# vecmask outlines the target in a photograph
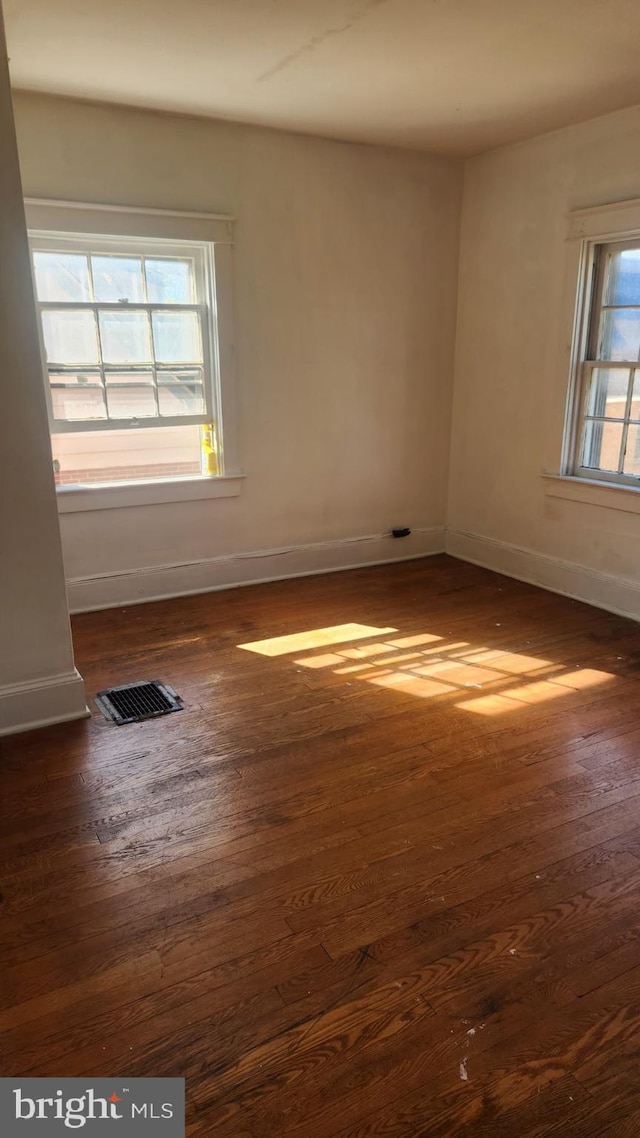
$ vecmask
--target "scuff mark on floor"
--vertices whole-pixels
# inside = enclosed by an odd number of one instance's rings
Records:
[[[467,1063],[468,1061],[466,1057],[460,1062],[459,1069],[460,1079],[463,1081],[468,1081]]]

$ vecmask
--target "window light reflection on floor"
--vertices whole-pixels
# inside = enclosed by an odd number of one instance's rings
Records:
[[[238,645],[241,649],[272,657],[296,653],[292,662],[297,666],[314,670],[329,669],[337,676],[351,676],[370,684],[427,699],[439,696],[465,696],[453,705],[459,709],[487,716],[505,713],[559,698],[613,680],[614,676],[607,672],[565,664],[500,648],[492,649],[457,640],[447,643],[446,638],[427,632],[396,636],[397,629],[355,624],[345,624]],[[475,695],[480,689],[490,689],[487,694]],[[370,643],[353,643],[368,638]],[[330,651],[313,652],[328,647]]]
[[[352,623],[302,632],[239,645],[236,647],[266,656],[275,657],[292,652],[299,652],[318,647],[324,647],[339,644],[346,644],[355,640],[394,633],[397,629],[389,627],[383,628]]]

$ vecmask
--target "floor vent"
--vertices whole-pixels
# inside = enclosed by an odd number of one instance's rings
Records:
[[[180,699],[171,687],[156,681],[142,681],[134,683],[122,685],[101,691],[96,695],[96,702],[105,717],[119,725],[123,725],[182,710]]]

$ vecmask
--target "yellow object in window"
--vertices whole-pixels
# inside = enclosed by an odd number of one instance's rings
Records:
[[[218,467],[217,444],[215,425],[212,423],[201,426],[201,451],[202,473],[208,475],[217,475],[219,472]]]

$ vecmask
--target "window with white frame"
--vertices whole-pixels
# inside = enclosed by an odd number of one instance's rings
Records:
[[[229,331],[220,327],[219,293],[230,240],[230,226],[221,219],[28,202],[27,211],[36,297],[40,315],[55,476],[59,488],[109,486],[219,477],[228,469],[225,459],[227,427],[223,404],[224,356],[220,342]]]
[[[574,211],[568,219],[566,311],[574,311],[574,330],[572,354],[572,379],[568,404],[561,475],[611,486],[640,488],[640,199]],[[574,272],[578,277],[576,297]]]
[[[640,240],[626,240],[594,245],[592,250],[591,297],[585,352],[581,368],[581,419],[577,433],[575,472],[586,477],[602,478],[638,485],[640,478]]]

